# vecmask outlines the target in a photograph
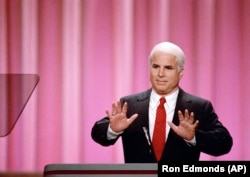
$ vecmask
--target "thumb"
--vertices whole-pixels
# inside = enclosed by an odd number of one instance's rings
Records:
[[[131,124],[138,116],[138,114],[134,114],[128,119],[127,119],[129,124]]]
[[[168,121],[168,124],[170,127],[171,128],[174,130],[178,127],[173,123],[174,122]]]

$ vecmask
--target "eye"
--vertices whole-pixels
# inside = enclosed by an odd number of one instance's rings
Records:
[[[154,64],[152,64],[152,68],[158,68],[159,66],[160,65]]]
[[[174,67],[170,65],[164,67],[168,70],[170,70],[174,69]]]

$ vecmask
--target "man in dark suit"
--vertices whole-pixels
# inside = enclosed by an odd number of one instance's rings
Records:
[[[174,44],[169,42],[163,42],[156,45],[152,50],[150,54],[150,80],[153,87],[143,92],[123,97],[115,103],[112,103],[112,112],[106,111],[106,116],[94,124],[91,134],[94,141],[104,146],[113,145],[120,136],[123,144],[125,163],[154,163],[159,161],[178,160],[198,161],[200,157],[201,152],[215,156],[219,156],[230,152],[233,142],[232,138],[228,130],[219,120],[210,101],[187,93],[179,86],[179,82],[183,76],[185,56],[181,48]],[[157,109],[160,103],[160,97],[166,100],[162,107],[166,121],[159,124],[164,126],[164,128],[156,128],[156,121]],[[158,138],[163,137],[164,144],[161,150],[157,150],[158,148],[154,142],[157,138],[153,138],[155,134],[155,130],[163,129],[163,133]],[[159,157],[156,153],[160,151]]]

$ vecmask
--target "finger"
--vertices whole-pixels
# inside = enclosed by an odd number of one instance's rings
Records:
[[[127,109],[128,105],[126,101],[122,107],[122,111],[121,112],[126,115],[127,111]]]
[[[108,110],[105,110],[106,115],[109,117],[111,117],[111,115]]]
[[[122,110],[121,105],[121,101],[117,101],[116,112],[117,113],[121,113],[121,108]]]
[[[191,131],[195,132],[193,131],[195,131],[197,126],[198,126],[199,121],[197,119],[194,124],[190,127]]]
[[[114,115],[116,114],[116,103],[114,102],[112,102],[112,110],[111,114]]]
[[[185,120],[184,119],[184,117],[181,111],[179,109],[178,113],[179,121]]]
[[[194,113],[192,111],[190,114],[189,122],[192,123],[194,122]]]
[[[188,109],[185,109],[185,113],[184,111],[185,117],[184,115],[185,119],[186,120],[188,121],[189,119],[189,113]]]
[[[193,123],[194,127],[195,129],[198,125],[199,124],[199,120],[196,120],[194,124]]]

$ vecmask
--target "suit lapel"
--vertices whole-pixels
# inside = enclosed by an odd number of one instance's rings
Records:
[[[182,111],[183,114],[185,109],[186,109],[190,110],[191,106],[191,101],[188,96],[188,94],[186,94],[180,87],[178,97],[177,96],[177,101],[175,109],[175,111],[173,119],[173,124],[174,122],[177,126],[179,123],[178,112],[179,110]]]
[[[137,109],[135,111],[139,114],[140,118],[141,119],[138,119],[139,122],[138,123],[143,126],[147,128],[148,130],[149,126],[149,118],[148,113],[149,103],[151,91],[151,89],[148,90],[142,94],[137,97],[135,108]]]

